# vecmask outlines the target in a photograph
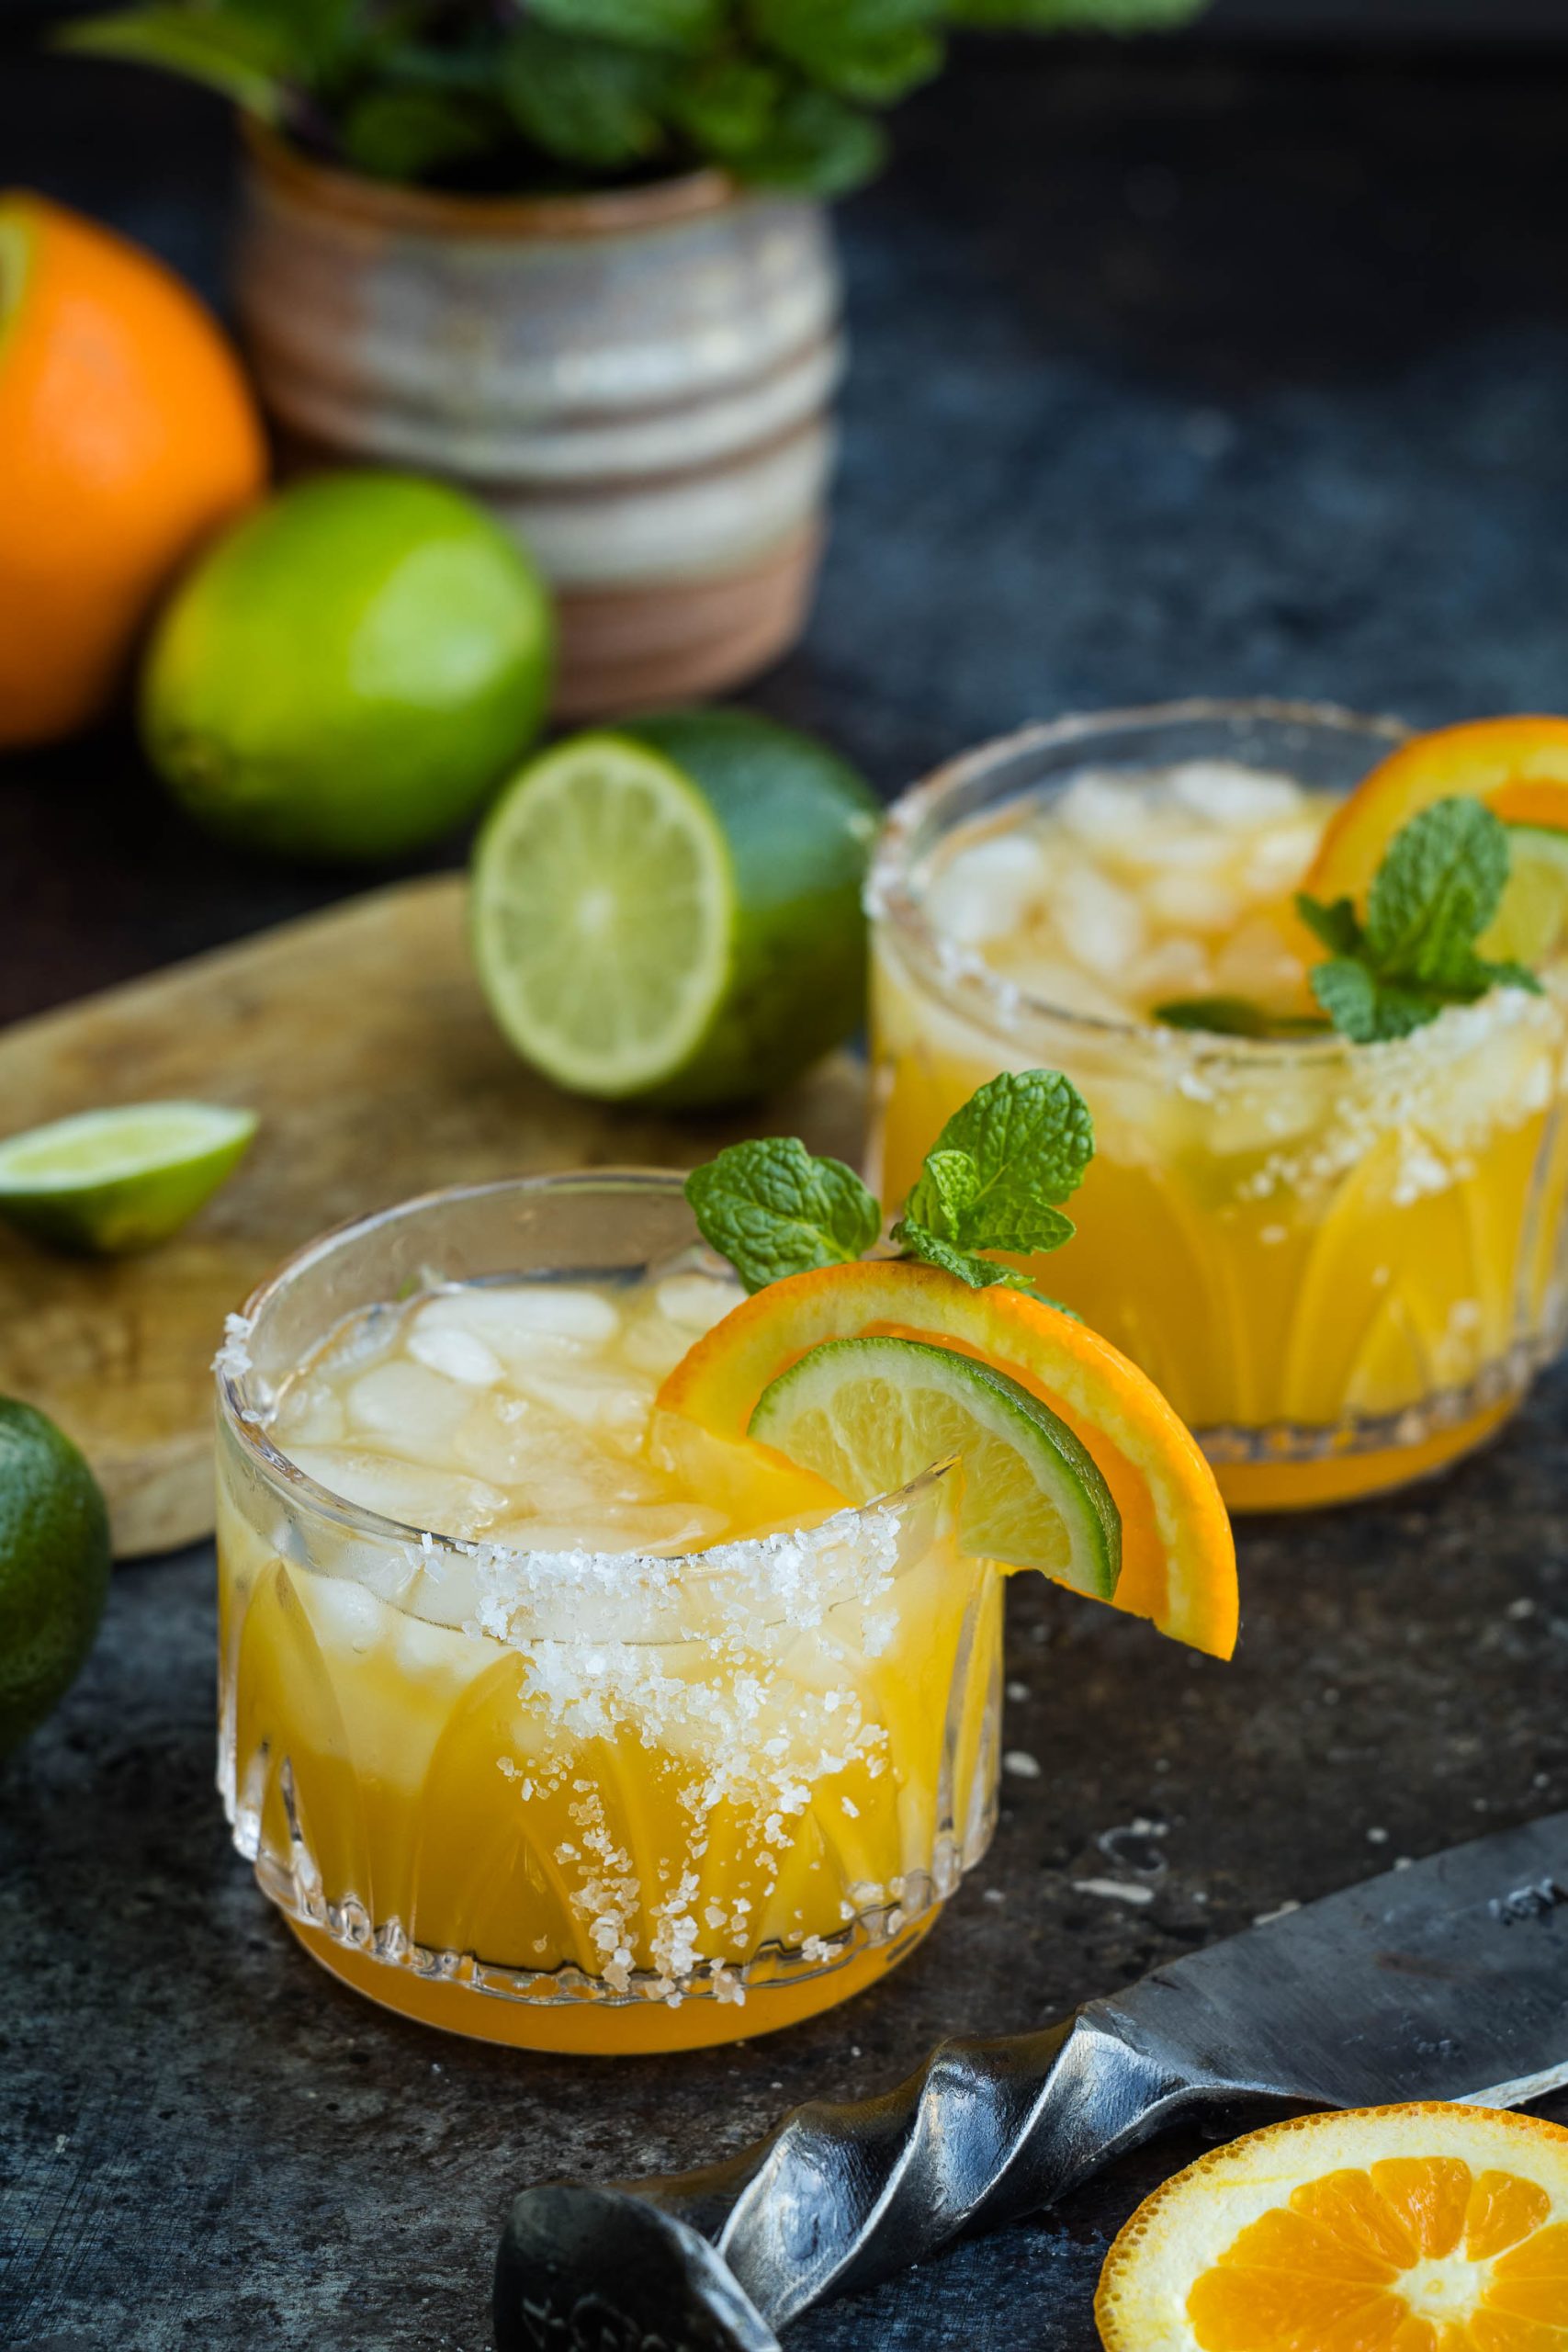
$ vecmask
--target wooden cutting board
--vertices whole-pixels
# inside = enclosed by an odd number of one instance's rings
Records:
[[[547,1168],[612,1164],[687,1166],[748,1132],[797,1132],[815,1148],[858,1163],[863,1137],[863,1071],[846,1056],[833,1057],[783,1097],[734,1117],[678,1121],[563,1096],[521,1066],[494,1028],[472,976],[464,938],[462,877],[445,876],[393,887],[0,1033],[0,1132],[9,1134],[84,1108],[179,1095],[255,1108],[262,1129],[237,1176],[183,1233],[150,1254],[118,1261],[73,1261],[0,1231],[0,1393],[28,1399],[59,1421],[84,1448],[107,1493],[118,1555],[141,1555],[194,1541],[211,1532],[211,1361],[226,1315],[279,1260],[326,1227],[434,1186]]]

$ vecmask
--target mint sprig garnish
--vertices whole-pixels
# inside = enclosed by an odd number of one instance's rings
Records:
[[[882,1220],[879,1204],[852,1169],[836,1159],[810,1155],[800,1139],[774,1137],[732,1145],[690,1174],[683,1188],[705,1239],[731,1263],[750,1293],[789,1274],[858,1259],[879,1237]]]
[[[1492,810],[1475,799],[1456,796],[1426,808],[1393,835],[1371,886],[1364,922],[1347,898],[1327,904],[1298,892],[1297,911],[1330,954],[1309,976],[1314,996],[1337,1029],[1358,1044],[1401,1038],[1435,1020],[1448,1005],[1474,1002],[1497,984],[1540,992],[1540,982],[1526,966],[1483,958],[1474,944],[1495,918],[1509,872],[1506,829]]]
[[[976,1254],[989,1250],[1032,1255],[1055,1250],[1071,1238],[1076,1228],[1056,1204],[1076,1191],[1093,1151],[1092,1122],[1087,1106],[1069,1080],[1059,1072],[1037,1070],[1024,1073],[1005,1072],[987,1083],[946,1123],[931,1151],[891,1237],[907,1253],[954,1274],[974,1288],[999,1283],[1029,1289],[1029,1277]]]
[[[975,1289],[998,1283],[1028,1290],[1029,1277],[980,1253],[995,1250],[1030,1256],[1055,1250],[1076,1230],[1057,1205],[1077,1188],[1094,1149],[1089,1110],[1068,1079],[1056,1071],[1003,1072],[986,1084],[947,1123],[931,1148],[890,1238],[904,1254],[940,1268]],[[797,1138],[769,1138],[731,1146],[687,1178],[684,1191],[705,1240],[731,1263],[750,1292],[791,1274],[855,1260],[873,1246],[882,1228],[875,1198],[846,1165],[810,1154]]]

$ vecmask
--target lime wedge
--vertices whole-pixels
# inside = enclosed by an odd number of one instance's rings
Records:
[[[966,1474],[960,1537],[968,1551],[1010,1566],[1037,1569],[1081,1592],[1107,1600],[1116,1590],[1121,1557],[1121,1516],[1102,1475],[1071,1429],[1019,1382],[968,1356],[921,1341],[878,1337],[829,1341],[811,1349],[761,1392],[749,1431],[858,1503],[895,1491],[937,1463],[961,1455]]]
[[[135,1104],[83,1114],[14,1136],[0,1144],[0,1217],[37,1238],[79,1251],[114,1255],[151,1246],[172,1235],[191,1217],[231,1172],[247,1148],[259,1124],[253,1112],[178,1101]]]
[[[821,746],[748,713],[679,712],[574,738],[529,762],[505,791],[480,834],[473,867],[472,936],[478,972],[498,1022],[521,1056],[562,1087],[588,1095],[686,1107],[742,1100],[784,1083],[857,1025],[864,994],[864,926],[859,894],[878,807],[859,777]]]
[[[1506,826],[1509,856],[1508,878],[1497,917],[1478,944],[1480,953],[1490,959],[1517,961],[1535,970],[1562,950],[1568,932],[1568,831],[1527,824]]]

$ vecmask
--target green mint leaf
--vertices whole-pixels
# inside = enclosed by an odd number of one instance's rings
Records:
[[[1154,1019],[1167,1025],[1184,1030],[1257,1039],[1287,1037],[1321,1033],[1327,1024],[1316,1016],[1280,1013],[1247,999],[1224,996],[1170,1001],[1154,1008]]]
[[[488,110],[472,101],[434,90],[370,90],[349,105],[342,121],[341,141],[345,159],[367,175],[400,181],[417,179],[440,165],[485,150],[493,139],[494,126]]]
[[[530,14],[538,22],[565,34],[623,42],[632,47],[695,51],[718,36],[726,12],[725,0],[530,0]]]
[[[1313,992],[1337,1031],[1359,1043],[1371,1042],[1378,1036],[1377,982],[1366,966],[1352,957],[1336,957],[1314,967],[1309,976]]]
[[[729,163],[748,160],[767,138],[786,84],[782,71],[763,63],[716,55],[694,67],[671,96],[671,118],[703,151]]]
[[[877,121],[827,89],[801,85],[787,92],[775,109],[769,130],[741,156],[739,166],[746,180],[829,198],[847,194],[874,175],[886,158],[888,141]]]
[[[880,1206],[854,1172],[839,1160],[810,1155],[798,1138],[758,1139],[729,1147],[688,1176],[684,1190],[705,1239],[731,1263],[750,1293],[789,1274],[856,1260],[877,1240],[882,1227]]]
[[[1297,892],[1294,903],[1301,919],[1333,956],[1356,956],[1362,947],[1362,932],[1351,900],[1344,897],[1327,905],[1303,892]]]
[[[1314,968],[1310,977],[1314,990],[1339,1032],[1359,1045],[1401,1039],[1435,1020],[1450,1002],[1474,1001],[1492,984],[1483,977],[1476,977],[1461,989],[1438,989],[1419,982],[1382,978],[1357,959],[1335,959]]]
[[[957,1242],[979,1188],[979,1175],[976,1161],[967,1151],[936,1148],[926,1156],[922,1172],[906,1202],[906,1216],[924,1229],[948,1240]]]
[[[1365,924],[1365,954],[1379,975],[1444,986],[1467,982],[1475,942],[1495,915],[1507,876],[1508,855],[1506,831],[1497,817],[1476,799],[1458,796],[1431,805],[1404,825],[1391,841],[1371,889]]]
[[[525,21],[511,37],[500,61],[499,95],[519,128],[539,150],[592,172],[618,172],[657,154],[667,139],[660,112],[680,73],[680,61],[665,51],[649,48],[629,48],[558,32],[542,22]]]
[[[938,31],[944,0],[750,0],[750,17],[759,40],[818,86],[859,104],[890,104],[940,69],[943,50]]]
[[[1325,908],[1302,893],[1296,902],[1303,919],[1333,953],[1310,976],[1314,992],[1337,1029],[1356,1043],[1382,1042],[1404,1036],[1433,1021],[1450,1004],[1473,1002],[1499,984],[1540,991],[1536,977],[1517,963],[1492,963],[1477,954],[1475,943],[1496,915],[1508,876],[1506,830],[1494,813],[1476,800],[1456,796],[1424,808],[1393,837],[1371,886],[1364,927],[1346,899]]]
[[[1087,1107],[1069,1080],[1057,1071],[1003,1072],[985,1085],[948,1121],[928,1156],[891,1238],[911,1255],[944,1269],[975,1288],[999,1282],[1026,1290],[1032,1287],[1028,1276],[992,1263],[983,1253],[998,1250],[1030,1256],[1055,1250],[1072,1237],[1075,1227],[1055,1204],[1074,1191],[1092,1153],[1092,1126]]]
[[[1093,1153],[1093,1125],[1087,1106],[1071,1081],[1058,1071],[1004,1072],[986,1083],[943,1126],[931,1154],[960,1153],[975,1162],[976,1181],[957,1237],[965,1247],[1025,1251],[1057,1246],[1069,1221],[1043,1216],[1046,1205],[1066,1200],[1077,1188]],[[1048,1230],[1055,1238],[1037,1241],[1032,1235]],[[911,1213],[926,1223],[911,1195]]]
[[[1028,1291],[1033,1288],[1028,1277],[1017,1270],[1001,1265],[966,1250],[906,1216],[894,1226],[891,1238],[908,1255],[953,1275],[971,1288],[983,1288],[998,1284]]]
[[[1517,988],[1527,992],[1540,995],[1544,990],[1539,977],[1529,967],[1510,959],[1494,962],[1477,957],[1477,968],[1486,976],[1486,985]]]
[[[250,114],[272,123],[281,119],[287,106],[289,80],[305,74],[310,60],[303,47],[297,51],[273,28],[236,13],[170,5],[146,6],[71,22],[54,36],[54,45],[74,52],[123,60],[171,71],[220,91]]]

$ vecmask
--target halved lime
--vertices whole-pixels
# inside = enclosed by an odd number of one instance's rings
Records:
[[[1533,825],[1512,824],[1506,827],[1509,854],[1508,878],[1497,916],[1478,944],[1480,953],[1490,959],[1517,961],[1535,970],[1562,950],[1568,936],[1568,831]]]
[[[186,1222],[229,1176],[247,1148],[259,1123],[254,1113],[194,1102],[169,1101],[128,1105],[78,1114],[0,1141],[0,1217],[34,1237],[69,1250],[116,1255],[148,1247],[166,1238]]]
[[[84,1456],[55,1425],[30,1406],[0,1397],[0,1757],[37,1727],[71,1686],[91,1646],[108,1592],[111,1543],[105,1500]]]
[[[896,1491],[935,1464],[961,1455],[965,1476],[960,1539],[971,1553],[1014,1567],[1033,1568],[1084,1593],[1106,1600],[1114,1592],[1120,1570],[1122,1521],[1107,1483],[1082,1443],[1062,1419],[1016,1380],[972,1358],[923,1341],[877,1337],[829,1341],[811,1349],[761,1392],[749,1431],[859,1503]]]
[[[863,781],[824,747],[747,712],[716,710],[678,712],[577,737],[529,762],[503,794],[479,839],[473,869],[472,933],[478,972],[499,1023],[520,1054],[561,1086],[584,1094],[685,1107],[744,1100],[784,1082],[857,1025],[864,995],[864,925],[859,892],[879,808]]]

